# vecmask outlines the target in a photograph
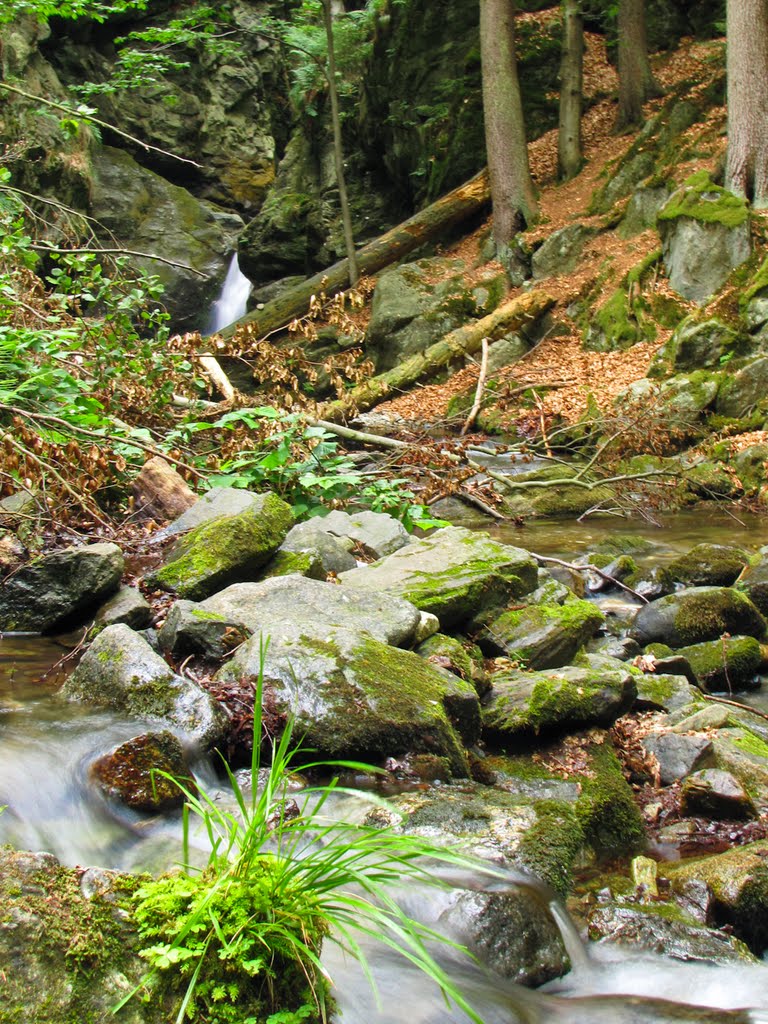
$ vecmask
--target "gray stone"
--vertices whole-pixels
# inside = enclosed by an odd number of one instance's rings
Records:
[[[343,585],[370,592],[385,593],[405,598],[421,609],[438,615],[443,632],[471,619],[479,620],[485,612],[503,607],[509,599],[521,597],[534,589],[538,582],[537,565],[527,551],[493,541],[488,536],[458,527],[447,527],[435,531],[371,565],[343,573],[340,578]]]
[[[640,710],[659,710],[669,713],[679,712],[683,715],[688,715],[697,707],[702,699],[699,689],[681,675],[673,674],[642,673],[635,676],[637,695],[635,706]]]
[[[766,398],[768,398],[768,357],[760,357],[750,362],[725,378],[719,390],[715,407],[716,412],[724,416],[737,418],[747,416],[756,409],[766,409]]]
[[[658,760],[660,771],[660,780],[663,785],[669,785],[702,768],[714,767],[715,763],[714,749],[711,740],[704,736],[687,735],[670,732],[649,734],[642,741],[642,746]]]
[[[738,581],[738,589],[744,592],[761,612],[764,615],[768,614],[768,558],[765,553],[761,553],[759,561],[746,566]]]
[[[124,567],[123,554],[115,544],[94,544],[55,551],[38,558],[24,566],[0,587],[0,631],[50,632],[62,624],[73,625],[72,619],[83,622],[94,609],[118,588]]]
[[[670,363],[674,371],[691,371],[707,367],[718,368],[724,359],[744,353],[748,344],[748,339],[742,334],[717,319],[701,320],[693,315],[684,319],[675,329],[670,338],[654,357],[653,366]]]
[[[489,655],[503,655],[520,661],[528,668],[536,670],[556,668],[568,664],[589,639],[605,624],[604,616],[596,606],[588,601],[573,598],[562,605],[537,604],[513,611],[505,611],[491,620],[478,636],[478,642]]]
[[[309,521],[318,528],[339,538],[347,538],[359,545],[367,556],[377,559],[393,553],[411,542],[411,536],[400,521],[387,514],[367,510],[349,513],[334,509],[327,516]]]
[[[695,546],[683,555],[673,560],[667,567],[674,581],[690,586],[731,586],[736,580],[749,562],[749,554],[743,549],[731,546],[706,543],[702,543]]]
[[[619,199],[630,194],[637,185],[652,175],[655,169],[654,154],[647,149],[642,149],[623,161],[618,168],[612,168],[612,172],[606,184],[591,199],[589,213],[604,213],[609,211]]]
[[[124,623],[135,630],[141,630],[149,626],[152,618],[152,611],[149,604],[137,588],[124,585],[100,607],[94,619],[93,628],[100,629],[113,624]]]
[[[643,645],[655,642],[663,643],[675,648],[721,637],[723,633],[761,638],[765,633],[766,621],[747,596],[731,588],[717,587],[698,587],[686,589],[643,606],[636,616],[631,635]]]
[[[514,671],[497,673],[493,678],[493,687],[483,710],[483,726],[488,735],[508,739],[519,735],[569,731],[584,725],[608,725],[628,709],[638,693],[633,677],[623,664],[608,658],[593,655],[585,657],[586,664],[565,666],[557,671],[524,672]]]
[[[204,524],[220,518],[236,515],[251,508],[259,508],[259,495],[243,489],[228,487],[210,489],[198,499],[196,503],[170,524],[153,535],[154,541],[163,541],[189,531]]]
[[[712,768],[694,772],[685,779],[681,792],[681,811],[687,815],[702,815],[713,818],[737,819],[754,818],[758,816],[754,803],[739,780],[729,772],[720,769]]]
[[[581,224],[573,224],[553,232],[535,252],[532,261],[533,278],[539,280],[547,277],[571,273],[575,268],[585,244],[597,233],[595,229]]]
[[[158,634],[159,647],[179,659],[191,654],[201,654],[212,659],[221,659],[250,635],[251,631],[240,622],[206,609],[193,601],[179,600],[173,604]]]
[[[675,376],[661,382],[645,378],[636,381],[618,395],[613,404],[619,414],[626,416],[628,411],[627,406],[638,414],[651,407],[654,411],[654,415],[663,420],[664,428],[681,438],[696,436],[700,433],[700,422],[702,414],[714,404],[717,397],[720,380],[718,375],[701,370]]]
[[[531,346],[527,339],[517,332],[505,336],[494,342],[489,346],[488,355],[488,373],[492,374],[516,362],[530,350]]]
[[[324,575],[330,573],[337,574],[356,567],[357,561],[351,550],[354,543],[347,538],[337,536],[322,526],[323,519],[310,519],[291,528],[277,552],[304,553],[312,555],[319,561]]]
[[[655,227],[657,215],[668,199],[671,193],[670,188],[666,185],[661,186],[641,187],[635,190],[631,197],[622,221],[617,230],[618,234],[625,239],[633,237],[646,229]]]
[[[122,623],[108,627],[98,635],[62,688],[62,694],[68,698],[110,708],[143,718],[158,719],[187,738],[206,747],[212,747],[222,736],[226,718],[214,698],[191,680],[175,675],[166,662],[154,652],[144,638]]]

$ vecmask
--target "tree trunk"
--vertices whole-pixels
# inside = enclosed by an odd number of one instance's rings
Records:
[[[558,171],[561,179],[568,180],[578,173],[583,163],[581,123],[583,96],[583,59],[584,49],[583,22],[579,0],[563,0],[563,39],[560,78],[559,128],[558,143]]]
[[[517,329],[525,323],[535,321],[554,304],[555,300],[543,291],[532,291],[509,300],[488,316],[456,329],[422,353],[416,354],[397,366],[352,389],[344,398],[327,404],[320,409],[318,415],[327,420],[336,421],[356,412],[369,409],[392,393],[408,387],[441,369],[458,358],[478,351],[482,346],[483,339],[491,339]]]
[[[354,238],[343,164],[343,148],[337,86],[332,14],[332,0],[323,0],[323,9],[328,55],[328,81],[334,144],[334,158],[340,203],[345,246],[348,261],[350,285],[355,286],[359,278],[359,272],[356,258]]]
[[[389,265],[400,260],[420,246],[439,237],[455,226],[482,211],[490,202],[490,190],[487,171],[484,170],[470,180],[359,250],[356,255],[360,273],[374,274]],[[262,337],[284,326],[292,320],[306,313],[312,296],[322,292],[331,295],[347,287],[349,283],[349,265],[346,259],[282,292],[280,296],[259,310],[254,310],[219,332],[223,339],[231,338],[237,329],[247,325],[254,336]]]
[[[727,86],[728,142],[726,170],[726,187],[735,194],[749,198],[756,208],[768,208],[768,0],[727,0]]]
[[[508,246],[515,234],[538,218],[538,207],[529,167],[525,130],[514,46],[514,0],[480,0],[480,39],[484,120],[493,210],[493,232],[497,249]]]
[[[619,0],[618,15],[618,49],[619,105],[616,127],[618,131],[643,122],[643,105],[647,99],[659,95],[661,91],[652,74],[648,57],[645,21],[645,0]]]

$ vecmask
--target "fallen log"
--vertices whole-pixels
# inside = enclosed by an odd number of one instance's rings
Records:
[[[356,254],[359,274],[371,275],[400,260],[420,246],[436,238],[490,204],[490,191],[487,170],[483,170],[471,179],[360,249]],[[324,292],[331,295],[349,286],[349,271],[348,260],[344,259],[310,278],[284,290],[279,296],[261,309],[252,311],[218,333],[226,340],[230,339],[240,327],[248,326],[254,336],[263,337],[307,312],[312,296]]]
[[[555,304],[555,299],[542,291],[532,291],[520,295],[504,303],[488,316],[465,325],[453,331],[421,353],[414,355],[397,366],[353,388],[341,399],[327,403],[319,409],[318,416],[329,421],[338,421],[355,412],[366,411],[395,391],[404,390],[448,365],[459,357],[472,354],[481,349],[484,337],[490,341],[529,322],[534,321]]]

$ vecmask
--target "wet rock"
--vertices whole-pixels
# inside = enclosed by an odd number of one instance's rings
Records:
[[[724,633],[761,637],[765,634],[766,623],[759,611],[745,595],[733,589],[713,587],[699,587],[687,589],[660,599],[642,607],[636,617],[631,634],[642,645],[658,641],[674,648],[719,638]]]
[[[172,592],[183,598],[201,600],[233,583],[254,578],[274,555],[293,523],[293,515],[289,506],[272,492],[257,494],[251,506],[238,514],[213,520],[193,529],[175,544],[166,563],[147,576],[147,583]]]
[[[472,619],[477,620],[487,612],[503,607],[510,598],[518,598],[532,591],[538,584],[538,568],[527,551],[492,541],[488,536],[457,527],[438,529],[428,537],[416,541],[371,565],[344,573],[340,576],[343,585],[370,592],[387,593],[403,597],[419,608],[437,615],[444,632]]]
[[[642,597],[649,601],[653,601],[670,594],[674,592],[674,583],[665,566],[654,566],[649,570],[640,572],[639,577],[633,581],[633,589]]]
[[[180,741],[171,733],[166,731],[159,733],[147,733],[127,741],[94,761],[88,772],[105,795],[141,812],[164,813],[182,805],[186,795],[173,780],[178,780],[187,790],[196,791]]]
[[[178,518],[196,502],[198,498],[181,476],[167,461],[157,455],[146,462],[133,482],[132,488],[137,512],[164,521]]]
[[[259,508],[259,495],[240,488],[222,487],[211,489],[196,500],[194,504],[166,527],[154,534],[154,541],[166,540],[220,518],[235,516],[249,509]]]
[[[661,710],[669,713],[678,712],[687,716],[696,707],[701,699],[700,691],[686,679],[684,675],[670,674],[642,673],[634,676],[637,689],[636,708],[640,710]]]
[[[629,637],[604,636],[595,638],[587,643],[586,649],[588,653],[604,655],[623,662],[630,661],[639,655],[641,650],[636,641]]]
[[[109,625],[123,623],[135,630],[142,630],[150,624],[152,617],[151,607],[137,588],[129,586],[121,586],[118,591],[105,602],[99,609],[94,619],[93,628],[99,630]]]
[[[465,945],[484,964],[497,974],[518,984],[534,987],[561,976],[571,968],[559,928],[538,894],[512,888],[505,892],[468,891],[456,893],[449,908],[441,914],[440,923],[455,940]]]
[[[732,774],[721,769],[712,768],[694,772],[685,779],[681,793],[681,807],[684,814],[693,816],[702,815],[713,818],[742,819],[757,817],[757,811],[752,800],[740,782]]]
[[[661,785],[669,785],[700,769],[714,767],[715,763],[714,749],[711,740],[706,736],[687,735],[668,732],[668,733],[651,733],[642,740],[642,744],[646,751],[655,756],[659,764]]]
[[[204,608],[195,602],[178,600],[171,608],[158,634],[159,647],[177,658],[182,658],[189,654],[201,654],[212,659],[222,658],[249,636],[251,632],[240,622]]]
[[[489,735],[507,740],[517,735],[572,730],[583,725],[610,724],[630,707],[638,692],[634,680],[623,664],[607,658],[591,655],[584,658],[583,663],[563,667],[557,671],[524,672],[519,670],[499,673],[493,677],[493,687],[483,709],[483,728]]]
[[[491,620],[478,636],[478,643],[491,656],[502,655],[522,662],[526,667],[536,670],[557,668],[569,663],[583,646],[604,624],[604,616],[596,606],[587,601],[574,598],[560,605],[555,604],[533,605],[514,611],[506,611]]]
[[[698,683],[705,692],[712,691],[754,689],[757,682],[757,674],[764,661],[760,643],[753,637],[728,636],[719,640],[715,640],[680,648],[678,654],[686,659],[693,669]]]
[[[695,546],[685,554],[672,561],[667,567],[674,580],[689,586],[715,586],[728,587],[734,583],[749,562],[749,555],[745,550],[731,546],[703,543]]]
[[[768,614],[768,557],[762,552],[758,562],[746,566],[738,582],[737,588],[745,593],[764,616]]]
[[[63,696],[99,706],[108,707],[142,718],[159,719],[203,746],[211,747],[222,737],[224,726],[224,714],[215,700],[192,680],[175,675],[166,662],[155,653],[144,638],[123,624],[106,627],[96,638],[62,688]]]
[[[118,588],[124,565],[122,553],[115,544],[95,544],[56,551],[38,558],[27,564],[0,587],[0,631],[50,632],[65,623],[69,625],[84,621],[90,612]]]

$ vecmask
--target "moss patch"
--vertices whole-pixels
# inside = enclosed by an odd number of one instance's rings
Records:
[[[674,194],[658,215],[658,222],[669,222],[681,217],[687,217],[703,223],[716,223],[733,228],[741,226],[748,220],[749,214],[747,202],[742,198],[713,183],[708,172],[703,169],[690,176]]]

